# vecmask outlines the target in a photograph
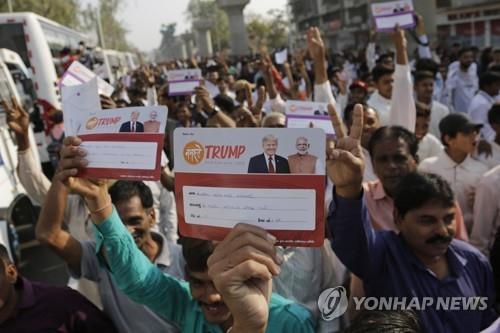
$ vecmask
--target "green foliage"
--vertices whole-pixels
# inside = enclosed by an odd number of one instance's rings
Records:
[[[259,49],[263,44],[272,49],[280,48],[287,45],[288,39],[288,23],[284,10],[274,9],[267,12],[266,16],[254,14],[249,15],[246,19],[247,32],[250,42],[251,47],[254,52],[258,52]]]
[[[126,41],[126,35],[128,31],[125,27],[123,22],[119,21],[116,17],[125,4],[125,0],[99,0],[99,7],[104,41],[106,49],[113,49],[121,51],[128,51],[133,47]],[[82,13],[83,26],[89,30],[97,31],[97,9],[88,4],[86,9]]]
[[[79,17],[80,7],[78,0],[11,0],[13,11],[19,12],[23,11],[35,13],[69,27],[76,28],[80,27]],[[8,4],[6,0],[0,2],[0,12],[4,12],[8,11]]]
[[[228,48],[230,35],[229,34],[229,26],[227,14],[217,6],[216,2],[212,0],[205,1],[197,0],[190,0],[186,12],[187,19],[192,22],[197,17],[208,18],[212,22],[214,22],[214,26],[210,30],[214,51],[219,51]]]

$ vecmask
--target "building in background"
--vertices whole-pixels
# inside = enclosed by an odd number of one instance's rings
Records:
[[[303,43],[303,36],[308,27],[313,26],[318,26],[323,33],[327,47],[337,50],[364,45],[368,42],[368,34],[370,27],[370,9],[368,0],[289,0],[288,3],[292,19],[295,25],[295,44],[299,44]]]
[[[437,28],[437,33],[440,40],[446,40],[448,44],[457,42],[463,45],[474,45],[481,48],[487,46],[500,46],[500,1],[496,0],[436,0],[437,12],[436,20]]]

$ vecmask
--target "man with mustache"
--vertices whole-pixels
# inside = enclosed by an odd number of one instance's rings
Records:
[[[328,216],[328,221],[332,237],[332,248],[347,268],[362,279],[367,297],[406,297],[407,302],[416,298],[421,305],[424,297],[431,298],[434,304],[417,310],[424,332],[477,332],[489,326],[498,316],[494,309],[494,291],[492,271],[487,259],[473,247],[466,243],[452,238],[456,231],[455,216],[456,212],[454,195],[448,183],[439,176],[412,172],[407,174],[399,183],[394,192],[394,220],[400,232],[374,230],[365,204],[362,184],[364,164],[360,141],[363,117],[361,105],[354,110],[353,123],[349,136],[345,136],[340,119],[330,104],[329,109],[338,139],[337,145],[327,162],[327,173],[336,186]],[[466,309],[461,302],[454,311],[452,306],[446,311],[436,309],[438,299],[445,301],[451,297],[464,298],[481,297],[481,305],[474,310]]]
[[[36,233],[39,241],[50,246],[67,264],[72,275],[77,278],[83,277],[97,283],[101,297],[104,311],[111,319],[120,332],[179,332],[176,328],[144,306],[135,302],[119,290],[111,275],[95,254],[100,244],[93,241],[79,241],[66,231],[62,229],[65,207],[67,203],[68,190],[62,183],[60,178],[56,175],[53,179],[37,224]],[[146,257],[160,269],[178,278],[184,278],[184,266],[180,246],[170,242],[162,235],[151,230],[156,221],[156,214],[153,205],[153,196],[149,187],[142,182],[124,181],[118,181],[109,188],[109,194],[123,223],[132,237],[136,245]]]

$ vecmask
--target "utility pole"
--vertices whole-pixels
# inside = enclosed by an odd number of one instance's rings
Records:
[[[10,12],[13,12],[12,1],[13,0],[7,0],[8,7],[8,11]]]
[[[105,53],[105,47],[104,36],[101,21],[100,8],[98,3],[96,10],[96,14],[98,31],[98,36],[99,38],[103,56],[104,64],[107,73],[108,73],[110,84],[114,84],[114,74],[111,70],[107,55]]]

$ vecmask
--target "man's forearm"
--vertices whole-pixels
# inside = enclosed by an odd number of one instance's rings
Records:
[[[315,80],[315,84],[319,85],[324,83],[329,80],[328,79],[326,68],[326,62],[324,57],[319,57],[316,59],[314,59],[314,63],[313,68],[314,66]]]
[[[364,279],[370,265],[370,258],[371,254],[369,253],[370,241],[373,231],[368,215],[361,196],[362,192],[358,190],[355,198],[351,198],[355,193],[354,188],[348,192],[341,189],[335,189],[333,196],[334,198],[330,207],[328,217],[328,222],[332,237],[331,242],[332,248],[335,253],[348,269],[358,276]]]
[[[42,207],[36,227],[36,234],[38,239],[50,243],[50,240],[54,238],[62,230],[62,226],[66,204],[66,199],[69,193],[66,187],[61,182],[56,181],[51,184],[51,186],[46,196],[45,204]]]
[[[29,132],[26,132],[22,134],[16,134],[16,139],[18,147],[18,151],[25,151],[30,148]]]

